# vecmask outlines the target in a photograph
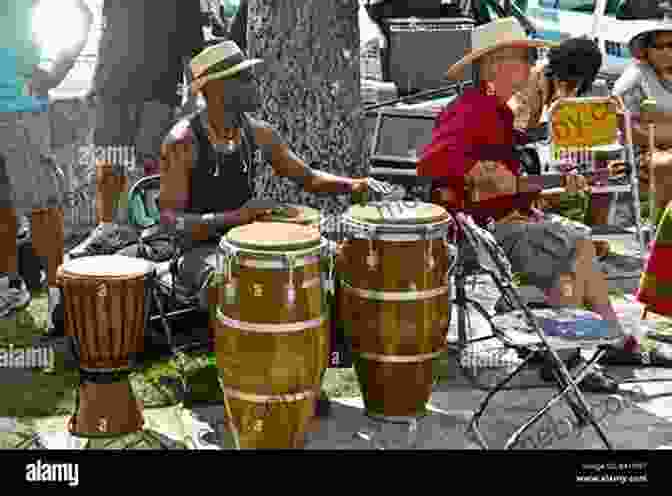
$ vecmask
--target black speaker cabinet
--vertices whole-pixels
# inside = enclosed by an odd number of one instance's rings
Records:
[[[412,18],[400,19],[383,19],[386,30],[389,34],[388,60],[389,64],[389,77],[398,87],[400,94],[408,94],[418,91],[433,89],[448,85],[451,82],[444,79],[444,74],[448,68],[464,56],[467,51],[471,49],[471,33],[475,25],[474,20],[469,18],[450,18],[428,19]],[[465,71],[464,81],[472,79],[471,71]]]
[[[417,162],[423,148],[431,142],[432,133],[437,113],[427,110],[418,110],[389,108],[380,111],[376,118],[374,132],[372,138],[370,160],[370,175],[404,187],[408,193],[407,198],[427,200],[427,188],[430,182],[427,178],[418,177],[416,171]]]

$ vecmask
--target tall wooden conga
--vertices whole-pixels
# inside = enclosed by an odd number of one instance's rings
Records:
[[[314,413],[323,373],[327,367],[329,336],[320,266],[323,243],[316,228],[299,224],[262,222],[234,228],[220,242],[221,267],[219,271],[223,279],[223,294],[218,306],[215,348],[230,428],[241,449],[280,448],[299,448],[303,446],[307,429]]]
[[[80,387],[78,393],[78,409],[71,419],[69,429],[73,435],[84,437],[113,437],[142,431],[143,421],[141,406],[135,398],[128,377],[132,369],[134,355],[144,351],[144,335],[149,309],[149,293],[154,272],[153,264],[141,259],[113,255],[84,257],[67,262],[58,268],[58,282],[63,292],[63,298],[66,335],[75,338],[78,344],[80,365]]]
[[[270,215],[258,219],[258,222],[290,223],[314,226],[319,229],[320,215],[320,211],[306,206],[291,204],[280,204],[279,202]],[[220,278],[215,277],[211,282],[208,289],[208,298],[209,308],[214,309],[217,307],[219,300],[219,295],[224,293],[220,290],[222,285]],[[209,322],[210,339],[214,339],[216,324],[216,315],[212,310]]]
[[[341,244],[337,261],[337,273],[340,280],[338,291],[340,315],[350,336],[355,360],[355,367],[362,392],[367,415],[384,419],[416,418],[425,414],[433,383],[433,360],[444,350],[451,308],[450,299],[449,271],[455,256],[448,238],[450,222],[446,211],[441,207],[427,203],[381,202],[352,206],[342,218],[344,240]]]

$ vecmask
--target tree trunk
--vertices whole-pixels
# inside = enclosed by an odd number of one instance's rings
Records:
[[[265,59],[265,63],[259,71],[263,108],[258,116],[274,126],[292,149],[298,155],[311,167],[330,173],[352,177],[364,177],[367,173],[366,141],[363,116],[354,115],[360,104],[360,82],[358,0],[249,0],[247,33],[249,56]],[[321,209],[324,214],[341,213],[349,203],[349,195],[327,197],[308,194],[288,180],[274,176],[270,166],[265,163],[263,169],[257,172],[257,191],[260,197],[301,204]]]

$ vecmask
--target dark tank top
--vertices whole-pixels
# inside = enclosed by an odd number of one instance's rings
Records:
[[[190,124],[197,142],[198,152],[196,164],[192,172],[190,207],[187,211],[191,213],[203,214],[210,212],[221,212],[238,209],[254,196],[254,169],[253,155],[254,142],[251,127],[248,120],[245,116],[241,116],[241,144],[229,153],[217,152],[210,142],[199,112],[191,119]]]

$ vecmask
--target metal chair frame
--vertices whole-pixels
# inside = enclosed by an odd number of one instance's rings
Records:
[[[515,447],[522,435],[545,415],[550,408],[562,399],[566,400],[581,425],[591,424],[607,449],[612,449],[612,445],[603,429],[595,419],[585,398],[577,385],[596,365],[605,352],[606,343],[596,343],[596,351],[586,365],[573,376],[558,355],[555,349],[537,323],[533,314],[514,287],[512,275],[506,261],[506,257],[496,243],[484,242],[473,221],[461,214],[453,215],[458,229],[456,242],[458,258],[468,250],[484,254],[478,247],[486,249],[490,264],[477,259],[472,266],[465,265],[464,261],[458,262],[454,274],[456,292],[452,304],[457,306],[457,318],[458,342],[452,347],[461,353],[474,343],[490,339],[498,339],[506,346],[526,355],[522,362],[493,388],[491,388],[473,415],[467,429],[467,433],[473,434],[478,444],[485,449],[490,448],[479,428],[479,423],[491,399],[500,391],[534,359],[543,358],[552,366],[554,384],[559,392],[510,436],[505,445],[505,450]],[[482,273],[492,279],[500,293],[514,309],[521,310],[529,328],[538,339],[538,343],[532,346],[516,344],[506,334],[505,329],[499,329],[492,321],[493,317],[476,301],[469,298],[466,291],[467,278]],[[469,337],[467,304],[472,305],[487,321],[492,331],[491,335],[473,339]],[[460,366],[464,375],[480,389],[483,389],[465,367]],[[573,394],[574,402],[567,397]]]

